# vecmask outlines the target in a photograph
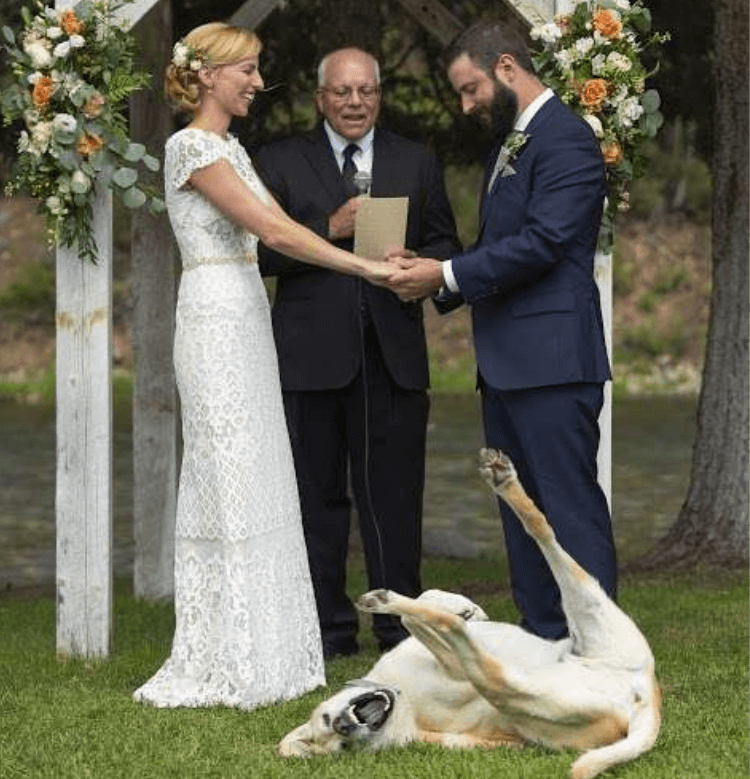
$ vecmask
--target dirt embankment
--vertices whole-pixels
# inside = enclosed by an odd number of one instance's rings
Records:
[[[677,391],[694,391],[700,374],[710,300],[710,239],[708,227],[683,221],[638,222],[630,221],[621,224],[613,264],[615,298],[614,311],[614,353],[615,375],[633,391],[668,386]],[[0,200],[0,297],[25,277],[25,270],[49,257],[43,224],[30,200],[19,197]],[[11,317],[4,310],[0,315],[0,380],[25,382],[46,371],[54,358],[54,325],[37,312]],[[445,368],[456,368],[471,350],[470,318],[465,308],[441,317],[428,304],[425,309],[429,348],[434,361]],[[116,365],[128,370],[132,360],[128,330],[127,260],[115,262],[116,290],[114,356]]]

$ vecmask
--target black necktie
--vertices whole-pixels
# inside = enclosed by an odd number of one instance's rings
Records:
[[[354,184],[354,176],[357,171],[357,167],[353,161],[353,155],[361,149],[357,144],[351,143],[344,149],[343,156],[344,159],[342,169],[342,175],[345,181],[350,196],[355,196],[358,194],[357,189]]]

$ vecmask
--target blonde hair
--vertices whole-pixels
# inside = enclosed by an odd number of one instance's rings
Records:
[[[212,67],[229,64],[244,58],[258,56],[262,47],[261,41],[253,31],[245,28],[231,26],[223,22],[213,22],[196,27],[181,40],[195,56],[203,66]],[[177,65],[173,60],[166,68],[164,80],[165,95],[176,110],[188,113],[195,113],[200,106],[201,96],[201,85],[197,71],[190,63]]]

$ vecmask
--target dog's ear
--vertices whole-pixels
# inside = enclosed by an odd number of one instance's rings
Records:
[[[315,753],[312,740],[312,729],[308,721],[296,728],[285,736],[279,744],[278,751],[280,756],[285,758],[290,757],[308,757]]]

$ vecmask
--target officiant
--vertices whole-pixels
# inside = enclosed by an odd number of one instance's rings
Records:
[[[296,468],[306,540],[326,659],[358,653],[358,616],[346,592],[346,568],[353,497],[366,564],[369,589],[384,587],[412,596],[422,591],[420,577],[423,492],[429,375],[421,302],[403,303],[390,290],[360,283],[360,279],[296,261],[260,247],[261,273],[278,277],[272,314],[285,408]],[[362,197],[409,197],[405,247],[435,258],[448,258],[460,245],[437,157],[425,146],[376,126],[381,104],[380,72],[377,60],[361,49],[345,48],[330,53],[320,62],[315,102],[322,119],[313,130],[264,146],[253,156],[258,171],[287,214],[344,249],[352,250],[356,213]],[[397,618],[377,614],[373,627],[379,648],[386,651],[408,635]]]

